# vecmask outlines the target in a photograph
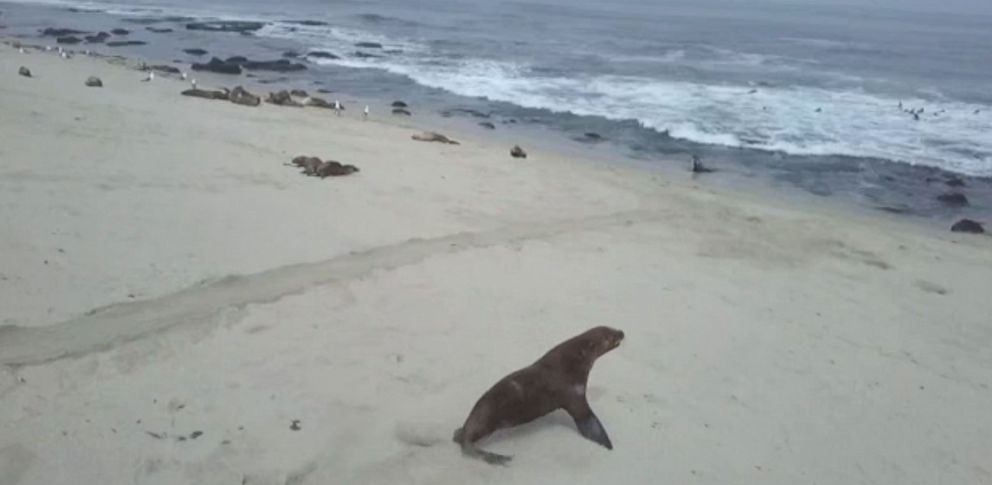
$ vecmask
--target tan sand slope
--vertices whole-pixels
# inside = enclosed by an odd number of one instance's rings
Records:
[[[142,74],[89,59],[19,54],[0,48],[0,223],[0,305],[4,326],[0,333],[0,484],[139,483],[143,484],[516,483],[830,483],[992,483],[992,390],[991,238],[943,234],[882,218],[771,206],[753,196],[715,193],[640,172],[566,160],[531,149],[527,160],[510,160],[506,147],[456,134],[460,147],[410,141],[415,129],[308,110],[245,107],[178,97],[179,81],[141,83]],[[486,449],[516,456],[504,469],[463,458],[450,438],[482,391],[506,373],[528,364],[558,341],[600,323],[622,328],[625,343],[596,364],[588,397],[616,445],[612,453],[582,439],[563,413],[488,440]],[[319,181],[282,165],[295,155],[308,153],[356,164],[360,174]],[[94,73],[105,81],[101,91],[81,84]],[[37,75],[29,80],[15,75],[22,63]]]

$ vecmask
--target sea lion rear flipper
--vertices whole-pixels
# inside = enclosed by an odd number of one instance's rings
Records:
[[[595,414],[590,411],[586,417],[582,418],[576,418],[575,423],[581,435],[586,438],[603,446],[611,451],[613,447],[605,429]]]
[[[462,450],[464,454],[477,458],[479,458],[492,465],[501,465],[505,466],[512,460],[512,456],[498,454],[482,450],[470,444],[468,445],[463,445]]]

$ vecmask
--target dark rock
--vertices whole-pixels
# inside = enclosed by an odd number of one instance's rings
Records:
[[[292,420],[291,424],[290,429],[294,431],[298,431],[301,429],[300,426],[300,420]]]
[[[110,37],[110,34],[106,32],[100,32],[94,35],[85,36],[84,38],[87,43],[103,43],[106,39]]]
[[[186,29],[191,30],[196,30],[216,32],[227,32],[250,33],[259,30],[265,26],[265,22],[243,21],[207,21],[205,22],[193,22],[186,24]]]
[[[285,58],[297,58],[301,57],[299,52],[290,50],[291,51],[287,51],[283,52],[282,56]]]
[[[63,44],[72,45],[82,42],[81,38],[73,36],[66,36],[57,38],[56,42],[59,44]]]
[[[380,58],[383,56],[374,54],[357,51],[353,53],[353,56],[359,58]]]
[[[55,37],[61,37],[79,35],[86,34],[89,32],[66,28],[46,28],[40,32],[40,36]]]
[[[516,145],[515,145],[510,151],[511,156],[515,158],[527,158],[527,154],[520,146]]]
[[[412,116],[412,114],[409,110],[401,108],[395,108],[393,109],[392,110],[392,114],[396,115],[411,116]]]
[[[246,61],[240,64],[242,68],[249,70],[258,70],[280,72],[292,72],[305,70],[307,69],[305,65],[298,63],[293,63],[286,59],[278,59],[280,60],[266,61]]]
[[[152,70],[172,74],[181,74],[181,70],[173,66],[167,65],[154,65],[149,67],[150,70]]]
[[[489,119],[492,115],[489,113],[481,112],[473,109],[461,108],[456,108],[447,110],[441,112],[442,116],[446,117],[450,117],[457,114],[462,115],[467,115],[476,118],[485,119]]]
[[[383,48],[382,44],[374,42],[360,42],[353,44],[357,47],[362,48],[370,48],[381,49]]]
[[[229,92],[226,90],[220,91],[204,90],[195,88],[193,89],[185,90],[180,94],[187,96],[197,97],[206,99],[217,100],[229,100]]]
[[[325,94],[332,94],[334,91],[324,88],[318,88],[317,91],[318,93]]]
[[[587,132],[581,137],[576,139],[576,140],[589,143],[596,143],[606,140],[603,136],[597,133],[593,132]]]
[[[203,432],[198,430],[193,432],[192,432],[190,436],[188,437],[193,440],[194,440],[203,435]]]
[[[133,23],[143,25],[151,25],[161,23],[171,22],[175,23],[190,22],[196,20],[195,18],[186,16],[166,16],[162,17],[126,17],[121,19],[122,22]]]
[[[945,184],[950,187],[963,187],[966,185],[963,179],[953,176],[945,180]]]
[[[285,90],[275,92],[270,92],[266,100],[267,103],[283,106],[294,107],[302,107],[302,104],[294,100],[289,92]]]
[[[110,31],[113,35],[122,36],[129,35],[130,31],[125,29],[119,28],[115,28]]]
[[[289,92],[292,96],[304,98],[308,97],[308,93],[304,90],[300,89],[294,89]]]
[[[224,61],[228,63],[242,64],[246,62],[248,62],[248,58],[247,58],[243,56],[231,56]]]
[[[145,45],[148,43],[144,41],[130,40],[125,41],[113,41],[105,43],[109,47],[135,46]]]
[[[169,33],[174,32],[174,29],[170,28],[147,27],[146,27],[146,31],[147,30],[153,33],[158,33],[160,34],[165,33]]]
[[[969,219],[962,219],[955,223],[951,228],[951,232],[957,232],[977,234],[981,234],[985,232],[984,227],[976,221]]]
[[[32,75],[31,71],[27,68],[23,66],[21,66],[18,71],[18,74],[21,76],[30,78]]]
[[[394,108],[406,108],[408,107],[407,103],[406,103],[402,101],[395,101],[390,105]]]
[[[327,22],[314,20],[288,20],[283,22],[287,23],[300,25],[307,26],[325,26],[329,25]]]
[[[965,195],[961,193],[953,192],[942,194],[937,197],[937,200],[947,205],[956,206],[968,206],[968,201]]]
[[[103,87],[103,84],[101,79],[97,77],[93,76],[90,76],[85,82],[85,86],[90,87]]]
[[[304,57],[310,57],[320,59],[341,59],[338,55],[325,51],[309,51]]]
[[[196,71],[204,71],[222,74],[238,75],[242,73],[242,69],[239,64],[226,62],[218,58],[214,57],[207,63],[196,63],[192,64],[191,68]]]
[[[480,122],[479,125],[480,126],[491,130],[496,128],[494,124],[490,122]]]
[[[255,107],[261,105],[261,100],[260,96],[255,95],[249,92],[241,86],[237,86],[229,93],[229,100],[233,103],[245,106]]]
[[[189,55],[200,56],[205,55],[209,52],[208,51],[200,48],[193,48],[189,49],[185,49],[182,51]]]
[[[459,145],[459,142],[453,140],[441,134],[434,132],[422,132],[424,133],[412,135],[412,139],[417,141],[432,142],[436,142],[455,145]]]

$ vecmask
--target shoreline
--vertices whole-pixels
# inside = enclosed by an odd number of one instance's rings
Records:
[[[444,129],[460,146],[411,141],[421,127],[373,117],[264,105],[256,108],[180,96],[187,84],[164,77],[143,84],[143,73],[96,59],[18,52],[6,45],[0,47],[0,101],[9,115],[0,120],[2,234],[0,238],[0,465],[6,485],[98,483],[528,483],[648,482],[661,474],[694,483],[981,483],[991,480],[985,461],[992,433],[988,321],[992,240],[881,213],[846,211],[831,204],[802,204],[772,193],[725,190],[687,178],[527,146],[527,160],[512,159],[505,141]],[[566,417],[554,415],[492,440],[485,448],[517,456],[508,469],[464,459],[449,438],[481,392],[502,375],[535,359],[555,343],[600,323],[625,330],[626,342],[595,365],[589,400],[617,447],[609,452],[581,440]],[[360,173],[321,180],[284,165],[297,155],[314,155],[358,166]],[[102,78],[102,89],[82,85],[90,74]],[[28,65],[35,77],[17,77],[17,66]]]

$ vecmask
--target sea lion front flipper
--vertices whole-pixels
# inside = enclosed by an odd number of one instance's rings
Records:
[[[575,419],[576,425],[581,435],[586,438],[603,446],[608,449],[612,450],[613,446],[609,438],[605,429],[595,414],[590,411],[587,417]]]

